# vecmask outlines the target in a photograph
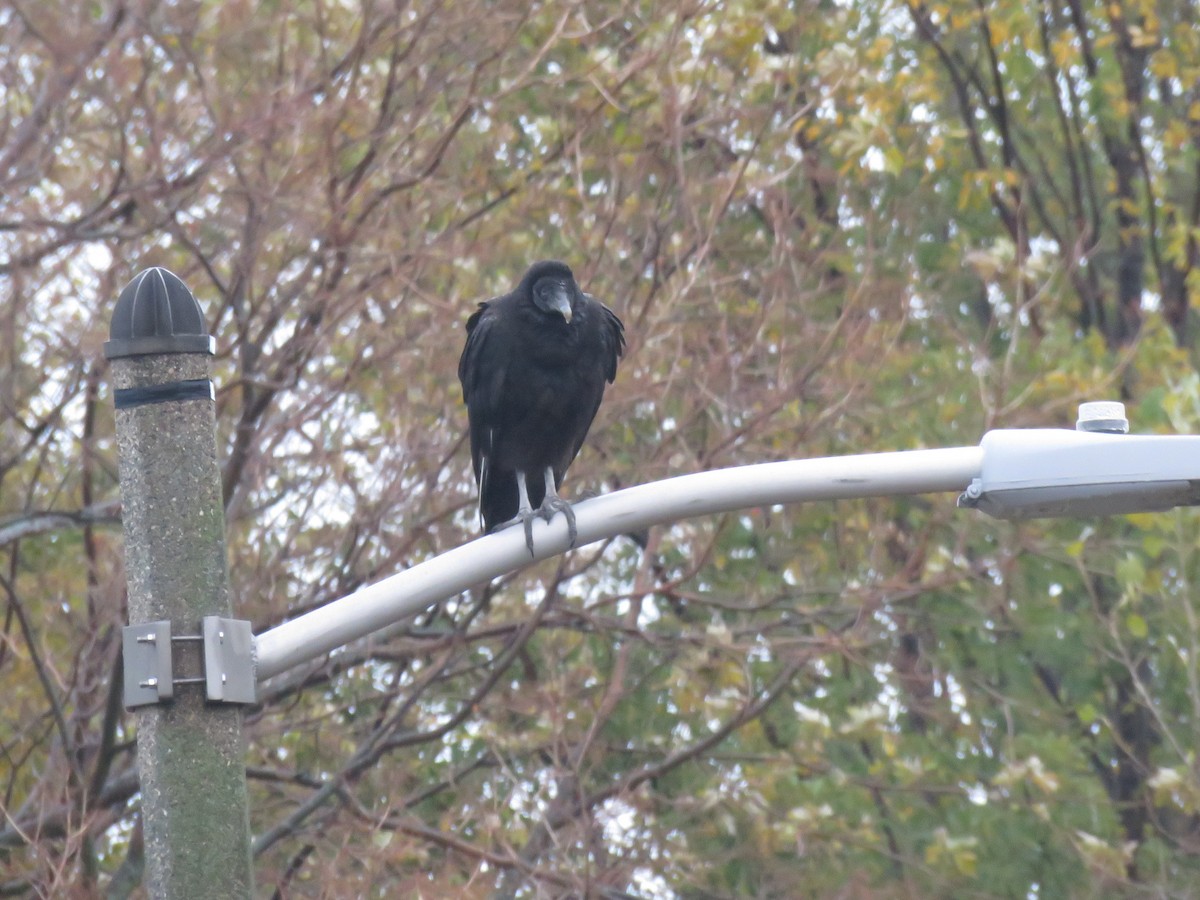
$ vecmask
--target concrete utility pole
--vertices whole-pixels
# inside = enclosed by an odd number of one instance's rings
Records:
[[[183,282],[164,268],[150,268],[133,279],[117,300],[105,353],[112,362],[130,623],[125,640],[125,705],[137,708],[137,741],[149,895],[155,898],[250,898],[253,888],[241,710],[219,686],[226,680],[220,656],[235,640],[230,608],[221,485],[215,434],[215,412],[209,365],[215,341],[208,335],[199,305]]]

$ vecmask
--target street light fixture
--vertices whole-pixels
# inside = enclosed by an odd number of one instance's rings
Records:
[[[989,431],[982,440],[983,458],[980,475],[973,479],[959,499],[959,506],[975,508],[997,518],[1082,517],[1153,511],[1200,504],[1200,436],[1128,435],[1123,405],[1118,403],[1083,404],[1076,432],[1063,429],[1022,429]]]

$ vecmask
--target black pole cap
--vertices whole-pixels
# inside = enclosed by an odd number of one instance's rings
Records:
[[[108,359],[152,354],[199,353],[215,354],[215,339],[207,333],[201,307],[183,281],[165,268],[153,267],[144,270],[134,277],[119,295],[110,325],[110,340],[103,346]]]

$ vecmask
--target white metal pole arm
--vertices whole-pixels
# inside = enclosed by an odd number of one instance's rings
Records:
[[[983,447],[963,447],[796,460],[735,467],[676,477],[599,496],[574,505],[578,531],[576,546],[685,518],[774,504],[964,490],[981,472]],[[257,679],[263,680],[427,608],[437,602],[532,562],[520,527],[513,527],[472,541],[262,633],[256,637]],[[544,559],[568,550],[566,517],[558,515],[548,524],[539,519],[533,525],[534,559]]]

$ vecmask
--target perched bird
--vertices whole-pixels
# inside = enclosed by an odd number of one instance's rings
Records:
[[[623,323],[607,306],[580,290],[568,265],[557,261],[535,262],[512,292],[481,303],[466,323],[467,339],[457,368],[468,413],[473,468],[480,493],[480,513],[487,533],[520,521],[524,526],[527,546],[533,555],[532,522],[537,515],[549,522],[559,510],[566,516],[571,545],[577,537],[574,511],[557,493],[567,469],[581,447],[601,401],[606,382],[613,382],[625,342]]]

